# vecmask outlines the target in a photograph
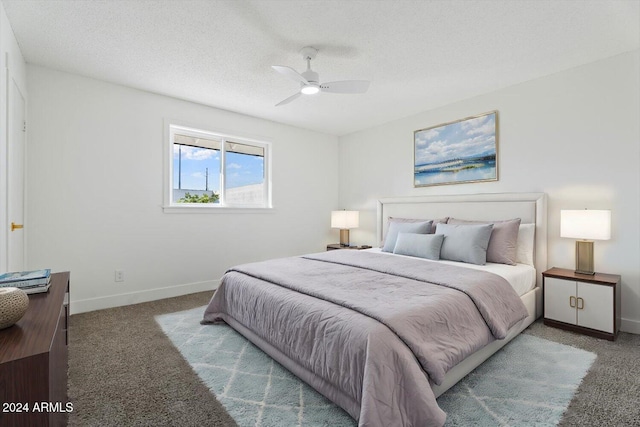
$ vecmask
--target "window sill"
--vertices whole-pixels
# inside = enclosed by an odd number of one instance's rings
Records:
[[[162,207],[164,213],[193,214],[234,214],[238,213],[247,214],[274,213],[274,208],[270,207],[244,207],[222,206],[208,206],[188,205],[182,206],[170,205]]]

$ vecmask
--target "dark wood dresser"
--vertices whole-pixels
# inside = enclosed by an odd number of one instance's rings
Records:
[[[69,272],[51,274],[51,286],[48,292],[29,295],[29,307],[21,320],[13,326],[0,331],[0,426],[32,426],[36,427],[55,426],[67,426],[67,413],[73,409],[67,399],[69,299]]]

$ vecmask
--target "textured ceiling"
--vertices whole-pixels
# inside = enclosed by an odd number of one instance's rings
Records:
[[[342,135],[538,77],[639,48],[640,44],[640,1],[544,1],[411,1],[407,0],[245,1],[134,0],[124,1],[55,1],[3,0],[4,6],[23,54],[27,62],[326,133]],[[309,44],[320,50],[311,67],[320,74],[320,80],[370,79],[370,90],[364,95],[321,94],[303,97],[280,108],[273,105],[296,92],[297,84],[274,72],[269,65],[288,65],[302,72],[306,66],[297,51]]]

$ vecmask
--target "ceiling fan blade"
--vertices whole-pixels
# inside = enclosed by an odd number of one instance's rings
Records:
[[[299,73],[293,69],[289,67],[285,66],[279,66],[275,65],[271,67],[278,72],[300,83],[305,84],[309,84],[309,82]]]
[[[321,84],[320,87],[323,92],[338,93],[364,93],[368,90],[370,83],[369,81],[357,80],[348,80],[342,81],[329,82]]]
[[[275,107],[290,103],[291,102],[298,98],[301,94],[302,93],[298,92],[275,105],[277,106]]]

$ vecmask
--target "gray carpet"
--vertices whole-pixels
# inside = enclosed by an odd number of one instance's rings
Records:
[[[155,315],[180,311],[206,304],[211,296],[211,291],[171,299],[71,316],[69,358],[69,398],[75,404],[68,423],[73,426],[235,426],[234,422],[195,374],[154,320]],[[538,321],[524,333],[591,351],[599,356],[583,381],[559,425],[564,426],[640,426],[640,336],[622,333],[616,342],[610,342],[546,327]]]
[[[69,417],[69,426],[182,426],[235,426],[235,423],[196,375],[154,321],[154,316],[200,306],[207,303],[213,293],[210,292],[76,315],[70,317],[69,370],[69,399],[74,405],[74,410]]]
[[[583,381],[562,419],[560,426],[640,426],[640,335],[620,333],[616,341],[611,342],[545,326],[541,320],[528,327],[526,333],[596,353],[598,357]]]

